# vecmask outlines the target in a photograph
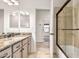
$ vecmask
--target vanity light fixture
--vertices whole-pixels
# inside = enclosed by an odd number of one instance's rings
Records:
[[[14,5],[9,1],[11,0],[2,0],[9,5]]]
[[[8,0],[2,0],[7,3],[11,1]]]
[[[24,15],[28,15],[30,14],[26,11],[27,12],[20,11],[20,14]]]
[[[12,3],[13,1],[14,5],[19,5],[19,2],[15,0],[11,0]]]
[[[8,5],[14,5],[10,2],[8,2]]]
[[[19,5],[19,2],[15,0],[2,0],[9,5]]]

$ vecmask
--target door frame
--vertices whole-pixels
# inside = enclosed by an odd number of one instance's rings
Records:
[[[51,40],[53,40],[50,38],[50,34],[49,34],[49,41],[50,43],[49,43],[49,46],[50,48],[49,47],[50,57],[52,57],[53,56],[53,52],[52,51],[54,50],[51,48],[52,45],[51,45],[52,43],[51,42],[52,42]],[[35,11],[36,11],[35,13],[37,12],[37,10],[48,10],[50,12],[50,16],[51,16],[51,10],[50,9],[36,9]],[[37,35],[36,35],[36,43],[37,43]],[[50,21],[51,21],[51,17],[50,17]],[[37,28],[36,28],[36,32],[37,32]],[[36,48],[36,51],[37,51],[37,48]],[[36,25],[38,24],[36,23]],[[37,22],[37,20],[36,21]],[[50,33],[50,32],[49,32]],[[51,42],[50,41],[51,41]]]

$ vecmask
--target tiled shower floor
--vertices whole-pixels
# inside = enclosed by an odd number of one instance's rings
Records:
[[[41,43],[37,43],[37,52],[35,53],[31,53],[29,57],[30,58],[50,58],[49,48],[48,43],[49,42],[39,42]]]

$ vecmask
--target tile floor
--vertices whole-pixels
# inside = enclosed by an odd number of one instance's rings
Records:
[[[49,42],[39,42],[41,43],[37,43],[37,52],[35,53],[31,53],[29,57],[30,58],[50,58],[49,48],[48,43]]]

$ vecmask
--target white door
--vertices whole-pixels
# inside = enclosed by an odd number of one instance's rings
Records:
[[[44,42],[45,40],[44,39],[45,35],[48,35],[50,33],[46,33],[44,30],[44,26],[45,24],[49,24],[50,26],[50,10],[36,10],[36,36],[37,42]]]

